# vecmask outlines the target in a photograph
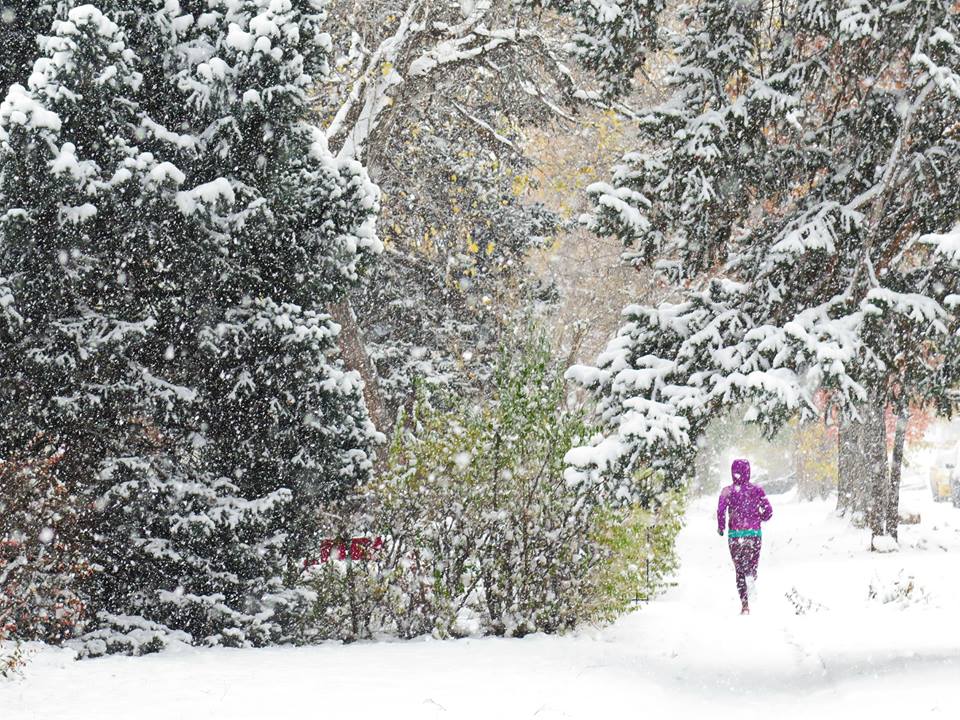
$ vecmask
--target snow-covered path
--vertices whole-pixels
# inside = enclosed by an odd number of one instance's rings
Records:
[[[698,717],[853,718],[960,717],[960,510],[927,501],[925,489],[904,491],[904,504],[922,511],[922,525],[903,528],[902,551],[884,556],[865,552],[866,535],[834,517],[828,503],[799,503],[788,496],[774,497],[775,517],[766,527],[758,596],[752,616],[740,617],[725,541],[715,534],[712,498],[694,502],[679,541],[683,565],[675,587],[664,597],[603,630],[585,630],[573,636],[341,645],[255,650],[177,650],[139,659],[118,657],[75,663],[65,653],[47,649],[37,653],[22,680],[0,683],[0,720],[228,718],[232,720],[286,718],[543,718]],[[902,570],[912,574],[928,600],[904,604],[867,599],[871,581],[884,593]],[[793,589],[818,607],[799,616],[785,595]]]

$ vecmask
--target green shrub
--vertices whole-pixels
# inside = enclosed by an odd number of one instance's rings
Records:
[[[519,636],[532,632],[559,632],[583,622],[609,620],[625,610],[634,599],[651,596],[674,566],[672,547],[678,524],[680,497],[669,497],[667,521],[659,522],[650,510],[622,506],[605,486],[567,482],[564,454],[590,434],[581,411],[567,407],[565,383],[544,339],[536,334],[518,349],[504,354],[493,378],[491,397],[481,406],[461,404],[442,411],[420,403],[396,434],[383,472],[346,507],[332,514],[330,537],[347,537],[372,533],[384,537],[384,547],[365,561],[339,561],[333,558],[311,570],[311,585],[318,595],[313,630],[318,637],[351,639],[385,634],[404,638],[428,634],[441,637],[487,634]]]
[[[598,541],[608,549],[607,560],[600,571],[600,605],[594,614],[610,620],[624,612],[638,601],[651,599],[667,587],[669,579],[678,567],[678,560],[675,551],[675,539],[681,528],[686,496],[680,489],[660,493],[656,509],[649,509],[638,505],[625,509],[603,513],[598,522]]]

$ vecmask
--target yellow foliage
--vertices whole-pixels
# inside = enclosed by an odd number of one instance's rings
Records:
[[[810,422],[802,424],[795,421],[791,423],[797,428],[796,443],[796,466],[798,485],[802,497],[809,498],[826,496],[837,487],[837,450],[836,441],[822,424]]]
[[[519,197],[523,195],[529,186],[530,177],[525,174],[520,174],[515,176],[514,177],[512,183],[512,190],[515,196]]]

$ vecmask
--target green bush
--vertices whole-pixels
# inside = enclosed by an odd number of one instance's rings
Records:
[[[590,434],[581,411],[568,408],[562,372],[553,361],[546,340],[536,335],[517,350],[504,352],[493,379],[491,397],[480,406],[461,404],[444,411],[419,403],[412,417],[402,420],[382,473],[343,509],[331,515],[330,537],[376,534],[385,538],[384,547],[364,561],[329,561],[313,568],[310,582],[317,595],[313,632],[319,637],[351,639],[383,634],[407,638],[425,634],[443,637],[488,634],[519,636],[532,632],[559,632],[583,622],[611,620],[638,598],[651,597],[674,566],[673,539],[679,526],[680,497],[669,497],[662,513],[621,505],[605,487],[566,482],[564,454]]]
[[[600,603],[595,612],[597,616],[611,619],[625,611],[638,601],[651,599],[667,587],[670,578],[679,565],[675,551],[675,539],[681,528],[686,496],[680,489],[659,493],[656,510],[636,506],[601,514],[598,524],[598,541],[608,549],[606,561],[600,571]],[[648,480],[659,481],[656,477],[646,476]]]

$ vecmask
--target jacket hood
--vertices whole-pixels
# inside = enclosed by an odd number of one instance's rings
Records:
[[[751,470],[749,461],[744,459],[737,459],[732,462],[731,473],[733,483],[737,485],[749,483]]]

